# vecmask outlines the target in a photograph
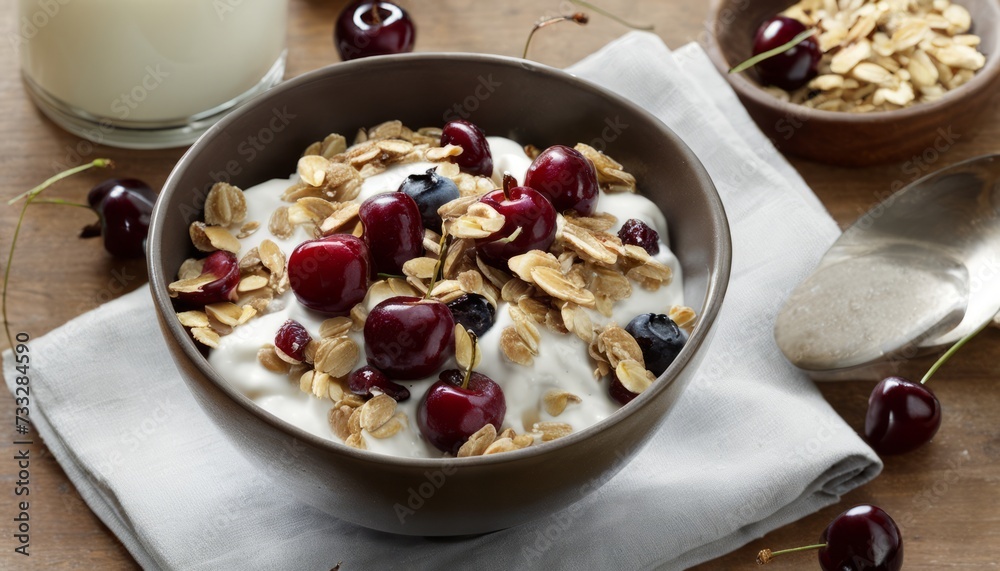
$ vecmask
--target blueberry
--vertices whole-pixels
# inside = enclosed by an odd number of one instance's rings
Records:
[[[659,377],[675,359],[683,347],[686,339],[684,334],[674,321],[666,315],[649,313],[640,315],[631,320],[625,330],[635,338],[641,349],[647,370]]]
[[[465,294],[447,304],[452,313],[456,323],[460,323],[468,330],[481,337],[492,327],[494,321],[495,309],[484,296],[476,294]]]
[[[437,210],[444,204],[460,197],[459,189],[451,179],[438,175],[433,167],[423,174],[413,174],[403,181],[398,190],[407,194],[417,203],[422,219],[424,228],[440,233],[442,228],[442,222]]]

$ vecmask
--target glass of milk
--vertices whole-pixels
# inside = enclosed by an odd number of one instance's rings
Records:
[[[162,148],[188,145],[227,112],[280,81],[284,72],[287,0],[19,0],[18,33],[12,40],[20,57],[24,85],[40,109],[57,124],[71,132],[95,142],[126,148]]]

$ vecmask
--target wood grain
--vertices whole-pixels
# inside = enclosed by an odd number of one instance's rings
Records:
[[[995,568],[1000,555],[1000,434],[996,422],[1000,399],[1000,331],[989,331],[974,341],[935,378],[934,387],[944,404],[944,422],[937,440],[917,453],[887,460],[885,472],[873,483],[846,496],[841,503],[778,530],[697,570],[751,569],[757,550],[812,543],[833,516],[855,503],[870,502],[882,506],[901,522],[906,540],[906,570]],[[11,279],[10,318],[13,328],[37,337],[110,298],[144,283],[144,265],[110,259],[97,243],[76,240],[77,229],[92,220],[85,211],[41,205],[30,213],[23,229]],[[0,536],[0,569],[132,569],[136,563],[89,509],[43,445],[32,446],[31,485],[32,556],[29,560],[13,555],[10,518],[15,504],[11,438],[0,445]],[[118,173],[139,177],[158,188],[183,150],[131,151],[101,147],[94,149],[45,120],[25,96],[10,41],[18,23],[14,0],[3,0],[0,21],[4,35],[0,65],[0,108],[7,136],[0,138],[0,196],[12,197],[58,171],[58,165],[104,155],[118,162]],[[1000,105],[994,100],[974,131],[963,132],[947,151],[896,163],[861,169],[836,168],[795,159],[794,164],[842,227],[887,195],[895,182],[906,183],[932,170],[1000,149]],[[573,10],[567,2],[444,0],[421,2],[403,1],[418,23],[418,50],[452,50],[519,55],[528,30],[540,15]],[[337,61],[329,33],[343,1],[291,0],[288,77]],[[677,47],[700,37],[708,7],[700,0],[600,0],[601,5],[633,20],[651,22],[670,47]],[[595,15],[586,29],[571,25],[556,26],[537,36],[532,58],[552,65],[567,66],[626,31],[620,25]],[[822,385],[824,395],[853,428],[861,429],[870,382]],[[68,199],[82,199],[91,185],[107,175],[96,171],[65,182],[55,194]],[[0,434],[13,435],[14,402],[4,390],[0,393]],[[0,244],[9,245],[17,209],[0,209]],[[786,569],[816,569],[815,554],[800,554],[783,562]],[[908,363],[904,372],[915,376],[929,364],[926,360]]]

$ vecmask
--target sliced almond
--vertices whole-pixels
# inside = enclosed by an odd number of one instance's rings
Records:
[[[206,198],[205,205],[205,224],[225,227],[245,221],[247,210],[246,201],[242,190],[232,185],[222,182],[218,182],[212,186]]]
[[[278,357],[273,345],[268,344],[259,349],[257,355],[257,359],[266,370],[282,374],[287,374],[290,368],[289,364]]]
[[[320,338],[330,338],[343,336],[348,334],[353,324],[352,320],[347,317],[333,317],[322,322],[319,329]]]
[[[221,339],[218,333],[208,327],[196,327],[191,329],[191,332],[194,339],[202,344],[211,348],[218,348]]]
[[[515,256],[508,260],[508,267],[513,273],[526,282],[533,283],[531,276],[531,269],[538,267],[548,267],[556,270],[560,270],[561,266],[557,258],[550,253],[539,250],[532,250],[527,253]]]
[[[486,424],[480,429],[469,437],[469,438],[460,448],[456,457],[466,457],[482,455],[489,446],[495,441],[497,434],[495,427],[491,424]]]
[[[316,369],[338,378],[349,374],[357,363],[360,355],[358,345],[348,337],[338,337],[322,340],[316,351],[315,360]]]
[[[555,389],[551,389],[544,394],[543,399],[543,403],[545,411],[552,416],[558,416],[564,412],[569,403],[581,403],[582,399],[578,396],[565,390]]]
[[[381,393],[365,403],[360,409],[360,424],[363,429],[371,432],[381,427],[389,421],[395,413],[397,405],[396,401],[391,397]]]
[[[203,311],[186,311],[184,312],[180,312],[176,314],[181,324],[186,327],[209,327],[209,322],[208,317]]]
[[[619,362],[615,370],[616,376],[625,388],[631,392],[636,394],[640,394],[646,390],[656,380],[654,375],[646,369],[641,362],[633,360],[624,360]]]
[[[542,290],[553,297],[587,307],[593,307],[595,303],[595,298],[593,293],[577,286],[567,279],[559,270],[546,267],[536,267],[531,269],[531,280]]]
[[[566,423],[552,422],[538,422],[533,425],[533,431],[540,433],[542,442],[546,442],[566,436],[572,433],[572,426]]]

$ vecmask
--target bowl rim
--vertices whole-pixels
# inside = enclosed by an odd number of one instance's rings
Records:
[[[367,58],[331,64],[305,73],[275,86],[234,111],[209,129],[188,149],[175,165],[163,186],[151,217],[147,255],[150,286],[156,310],[173,338],[165,341],[177,344],[193,367],[217,389],[250,414],[279,431],[330,454],[346,456],[360,463],[396,466],[405,469],[435,469],[458,462],[460,467],[489,466],[552,453],[579,443],[635,414],[668,388],[685,367],[692,366],[693,356],[707,344],[721,308],[730,278],[732,253],[731,233],[722,201],[707,171],[691,150],[673,131],[645,109],[616,94],[562,70],[519,58],[497,55],[451,52],[420,52]],[[704,304],[698,323],[678,357],[651,388],[629,403],[595,424],[546,444],[490,456],[425,458],[396,456],[352,448],[306,431],[266,411],[230,384],[210,366],[185,328],[173,317],[175,311],[167,292],[168,278],[158,270],[162,264],[163,230],[167,213],[166,204],[170,195],[181,191],[178,182],[189,164],[231,125],[255,108],[266,105],[292,91],[334,75],[348,77],[354,70],[362,68],[388,68],[402,65],[431,64],[446,65],[458,61],[515,67],[572,84],[577,89],[587,91],[646,118],[675,144],[684,161],[706,190],[711,212],[711,221],[716,228],[711,246],[715,259],[710,265]]]
[[[771,108],[790,116],[808,116],[812,119],[818,119],[849,124],[883,123],[892,120],[909,120],[952,108],[962,100],[986,90],[1000,75],[1000,51],[986,55],[986,65],[976,72],[971,80],[955,89],[947,92],[937,100],[894,110],[857,113],[823,110],[783,101],[767,93],[760,84],[748,78],[746,73],[731,74],[727,71],[733,66],[725,57],[718,39],[718,30],[721,23],[720,12],[730,4],[732,0],[710,0],[710,20],[706,22],[707,34],[706,45],[709,57],[727,81],[740,95],[748,98],[758,105]],[[986,4],[993,12],[995,25],[1000,24],[1000,2],[990,2]]]

